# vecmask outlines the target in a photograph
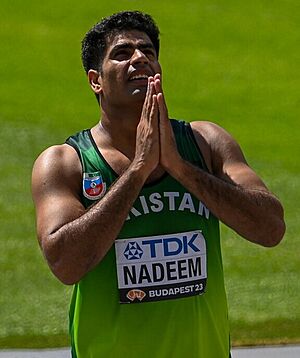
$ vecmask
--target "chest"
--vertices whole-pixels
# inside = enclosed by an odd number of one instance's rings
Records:
[[[129,153],[125,154],[118,150],[113,148],[109,149],[101,149],[101,153],[104,160],[107,164],[109,168],[111,168],[114,173],[118,176],[122,175],[129,167],[134,159],[134,153]],[[146,184],[150,184],[162,178],[165,173],[165,171],[159,164],[154,171],[150,174],[145,183]]]

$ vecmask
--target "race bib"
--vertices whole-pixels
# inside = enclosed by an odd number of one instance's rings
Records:
[[[116,239],[115,244],[118,284],[120,296],[120,303],[135,303],[180,298],[197,295],[204,293],[207,278],[206,259],[206,243],[201,231],[194,231],[181,233],[155,236],[125,239]]]

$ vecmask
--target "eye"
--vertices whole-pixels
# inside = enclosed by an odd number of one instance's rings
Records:
[[[156,58],[156,54],[154,50],[152,49],[146,49],[143,51],[146,56],[150,59],[152,60]]]
[[[113,56],[115,60],[119,61],[123,61],[129,59],[131,56],[131,51],[127,49],[120,49],[122,50],[118,50]]]

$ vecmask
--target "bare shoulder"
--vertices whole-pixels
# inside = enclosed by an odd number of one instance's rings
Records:
[[[64,144],[60,145],[55,145],[48,148],[41,153],[36,160],[34,166],[43,164],[46,165],[51,163],[52,164],[64,164],[69,165],[67,164],[74,165],[77,161],[79,165],[80,164],[78,156],[74,148],[73,149],[70,145]]]
[[[236,142],[232,136],[223,128],[215,123],[207,121],[195,121],[190,123],[194,132],[200,134],[205,140],[208,144],[209,146],[213,148],[222,144],[227,145],[232,143],[236,143]]]
[[[81,170],[81,163],[75,149],[68,145],[64,144],[50,147],[40,154],[34,164],[32,176],[32,194],[36,212],[37,234],[41,245],[44,246],[48,241],[47,237],[65,224],[77,218],[85,211],[80,199],[82,177]]]
[[[222,164],[232,162],[246,162],[245,158],[239,145],[235,139],[224,129],[218,125],[214,123],[206,121],[196,121],[191,124],[196,138],[201,136],[203,138],[210,150],[211,156],[211,160],[213,167],[215,167]]]
[[[197,121],[192,123],[193,131],[197,140],[202,137],[209,149],[211,163],[212,173],[223,180],[249,188],[255,188],[261,190],[266,190],[265,184],[249,166],[245,158],[241,148],[237,142],[226,130],[214,123],[206,121]]]
[[[81,164],[78,156],[74,148],[66,144],[59,145],[51,146],[41,153],[34,163],[32,175],[33,195],[35,195],[35,189],[42,188],[44,194],[49,189],[53,190],[56,186],[58,191],[61,187],[64,191],[66,187],[73,189],[80,186],[81,170]]]
[[[200,149],[205,161],[207,167],[210,172],[212,172],[212,160],[211,149],[209,143],[207,139],[207,135],[206,133],[207,129],[206,127],[209,122],[201,121],[194,121],[190,123],[195,139]]]
[[[218,171],[217,167],[223,162],[228,160],[233,159],[233,154],[237,152],[239,153],[239,159],[245,160],[241,152],[237,143],[233,138],[228,132],[218,125],[212,122],[206,121],[193,121],[191,125],[196,141],[202,152],[207,165],[209,169],[212,173],[216,173]]]

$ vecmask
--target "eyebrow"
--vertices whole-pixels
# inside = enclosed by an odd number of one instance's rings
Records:
[[[131,43],[120,43],[122,44],[118,44],[113,47],[112,52],[115,52],[121,49],[131,49],[136,47]],[[137,48],[142,50],[143,49],[151,48],[152,49],[155,51],[155,49],[152,43],[150,42],[146,42],[148,43],[142,43],[137,45]]]

